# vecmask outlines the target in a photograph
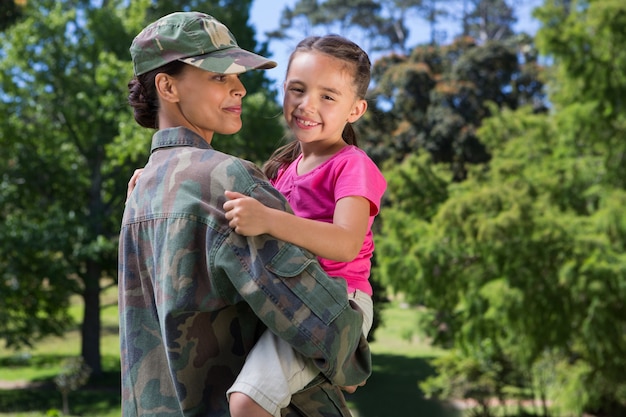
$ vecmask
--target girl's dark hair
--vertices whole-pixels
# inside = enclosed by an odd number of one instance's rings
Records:
[[[370,82],[371,72],[371,62],[366,52],[355,43],[339,35],[331,34],[324,36],[310,36],[302,40],[291,54],[287,69],[287,74],[294,56],[299,52],[320,52],[349,63],[352,70],[353,82],[358,99],[365,99]],[[287,144],[277,149],[271,156],[264,166],[264,173],[271,179],[275,178],[280,168],[294,161],[300,153],[300,143],[296,140],[292,140]],[[347,123],[342,133],[342,137],[346,143],[357,146],[357,139],[352,125]]]
[[[163,73],[174,76],[180,74],[187,64],[180,61],[173,61],[158,68],[135,77],[130,80],[128,84],[129,93],[128,98],[128,102],[133,109],[135,121],[141,126],[154,129],[158,129],[158,114],[159,106],[158,95],[156,91],[155,80],[156,74]]]

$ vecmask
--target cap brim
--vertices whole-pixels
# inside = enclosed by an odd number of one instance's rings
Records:
[[[238,74],[257,69],[270,69],[276,67],[277,63],[273,61],[256,54],[237,47],[217,51],[207,54],[178,59],[186,63],[208,71],[223,74]]]

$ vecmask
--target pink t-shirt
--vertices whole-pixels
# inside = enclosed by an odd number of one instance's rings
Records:
[[[371,226],[380,209],[381,199],[386,189],[386,182],[381,172],[364,151],[354,146],[346,146],[328,160],[310,172],[303,175],[297,175],[297,166],[302,158],[302,154],[287,167],[280,170],[273,184],[287,199],[297,216],[324,222],[332,223],[336,203],[339,199],[350,196],[360,196],[370,200],[370,213],[368,229],[363,245],[357,257],[352,262],[338,262],[318,257],[322,267],[329,275],[346,279],[349,291],[360,290],[372,296],[372,289],[369,279],[371,267],[371,258],[374,248]]]

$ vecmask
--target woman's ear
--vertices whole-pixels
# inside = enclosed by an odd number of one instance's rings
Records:
[[[347,120],[347,122],[352,123],[353,123],[359,119],[366,111],[368,106],[367,101],[363,99],[358,99],[355,103],[353,107]]]
[[[157,93],[161,99],[170,102],[179,102],[178,94],[176,86],[175,79],[169,75],[164,73],[158,73],[155,78],[155,85]]]

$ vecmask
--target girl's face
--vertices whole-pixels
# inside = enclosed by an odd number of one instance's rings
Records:
[[[209,143],[214,133],[229,135],[238,132],[241,128],[242,98],[246,95],[246,91],[238,76],[234,74],[227,75],[209,72],[190,65],[179,75],[171,78],[172,92],[171,104],[167,107],[172,114],[169,115],[175,126],[185,126],[204,137]]]
[[[366,101],[356,96],[353,80],[353,71],[349,63],[320,52],[296,52],[291,60],[284,85],[284,91],[283,110],[285,119],[290,129],[301,143],[303,151],[316,146],[327,147],[342,141],[342,133],[346,123],[356,121],[365,111],[367,107]]]

